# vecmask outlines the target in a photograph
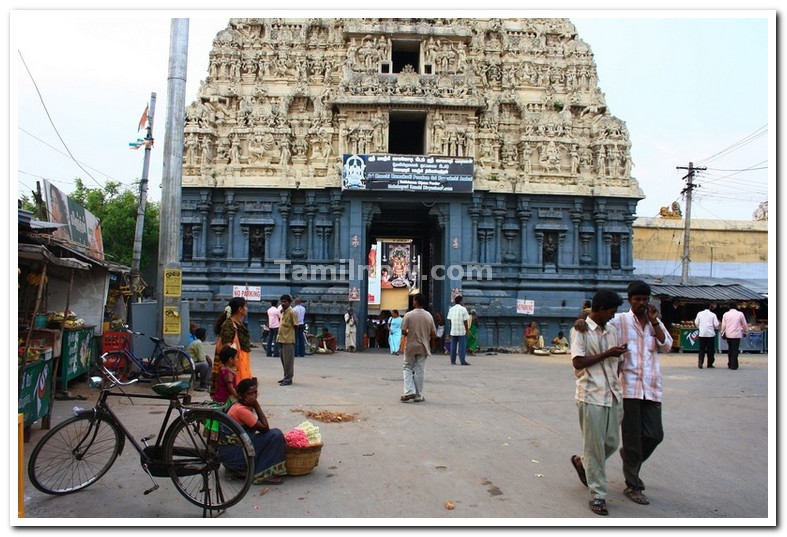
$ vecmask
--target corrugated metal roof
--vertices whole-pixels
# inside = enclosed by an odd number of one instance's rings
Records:
[[[707,285],[670,285],[666,284],[650,283],[653,296],[664,296],[672,298],[677,298],[689,300],[701,300],[713,302],[738,301],[745,300],[754,300],[758,301],[763,299],[762,295],[742,285],[737,284],[723,285],[725,284]]]

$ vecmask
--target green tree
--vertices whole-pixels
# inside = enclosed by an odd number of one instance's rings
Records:
[[[131,267],[138,206],[138,194],[125,187],[119,182],[110,181],[102,188],[87,188],[80,178],[75,178],[76,188],[69,196],[97,217],[101,223],[104,251],[106,259]],[[147,202],[146,207],[142,243],[141,269],[146,268],[150,259],[156,259],[159,238],[160,204],[155,202]]]

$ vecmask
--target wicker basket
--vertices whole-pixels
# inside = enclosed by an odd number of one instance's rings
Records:
[[[310,473],[318,464],[321,451],[323,444],[302,448],[285,445],[285,463],[288,475],[292,476],[305,475]]]

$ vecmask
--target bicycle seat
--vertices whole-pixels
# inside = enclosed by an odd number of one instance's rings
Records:
[[[180,380],[174,382],[162,383],[152,386],[153,391],[158,394],[164,396],[170,396],[175,395],[190,388],[190,382],[185,380]]]

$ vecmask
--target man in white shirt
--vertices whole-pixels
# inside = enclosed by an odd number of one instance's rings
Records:
[[[722,316],[721,331],[722,336],[726,338],[728,345],[728,368],[734,370],[738,369],[738,360],[740,341],[742,337],[748,334],[748,326],[744,314],[738,310],[734,306]]]
[[[281,315],[281,311],[278,306],[278,300],[274,298],[271,302],[271,306],[267,311],[269,334],[266,349],[266,356],[271,357],[279,357],[279,348],[276,340],[279,328]]]
[[[306,310],[302,303],[301,297],[296,297],[294,305],[292,308],[296,314],[298,322],[296,330],[295,353],[295,357],[305,357],[305,335],[304,331]]]
[[[455,298],[455,305],[450,308],[446,317],[450,322],[450,334],[451,338],[450,361],[452,365],[456,365],[457,351],[458,352],[461,365],[471,365],[466,360],[466,336],[469,330],[469,314],[467,310],[463,305],[463,297],[460,295]]]
[[[707,304],[706,308],[697,314],[695,320],[695,324],[699,331],[699,344],[698,367],[702,370],[705,356],[707,353],[707,368],[714,368],[716,336],[716,331],[720,325],[719,321],[715,314],[710,310]]]
[[[571,459],[582,483],[589,487],[591,495],[590,508],[596,515],[607,515],[606,497],[607,493],[606,460],[615,453],[619,445],[621,423],[623,416],[623,393],[618,371],[622,356],[627,350],[627,346],[620,344],[617,330],[607,323],[613,318],[622,301],[616,291],[601,288],[594,294],[591,312],[586,319],[587,330],[581,332],[573,328],[570,333],[572,362],[577,379],[575,396],[583,440],[583,456],[574,455]]]

